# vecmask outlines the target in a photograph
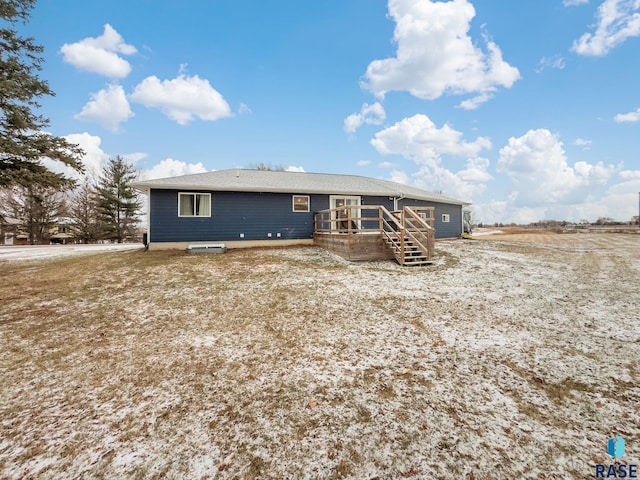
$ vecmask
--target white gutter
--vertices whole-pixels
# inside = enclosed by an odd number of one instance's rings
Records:
[[[404,195],[399,195],[401,196],[397,196],[393,197],[394,206],[393,209],[395,211],[399,210],[398,205],[398,201],[402,200],[403,199],[407,197]]]

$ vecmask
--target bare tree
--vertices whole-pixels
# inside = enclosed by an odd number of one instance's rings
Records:
[[[250,164],[247,168],[252,170],[267,171],[285,171],[285,168],[281,165],[276,165],[266,164],[262,162],[255,164],[254,163]]]
[[[24,185],[17,184],[3,189],[0,195],[0,215],[7,219],[12,219],[13,234],[23,233],[27,235],[29,244],[37,244],[48,243],[51,235],[51,230],[66,213],[66,206],[65,195],[57,188],[49,187],[34,183]]]

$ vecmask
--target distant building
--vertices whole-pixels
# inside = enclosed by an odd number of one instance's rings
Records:
[[[0,243],[7,245],[24,245],[28,244],[28,235],[19,228],[19,222],[17,219],[4,217],[0,221]]]

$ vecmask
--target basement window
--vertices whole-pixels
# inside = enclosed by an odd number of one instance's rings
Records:
[[[310,212],[310,197],[301,195],[293,195],[292,201],[293,207],[293,212]]]
[[[211,194],[195,193],[178,193],[178,217],[211,217]]]
[[[442,222],[445,223],[449,223],[450,221],[450,215],[448,214],[442,214]]]

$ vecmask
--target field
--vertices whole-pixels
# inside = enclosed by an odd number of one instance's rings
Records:
[[[612,433],[626,438],[624,462],[640,464],[640,235],[536,235],[506,235],[473,241],[445,241],[436,243],[437,262],[426,268],[403,268],[392,262],[350,263],[315,247],[235,251],[222,255],[190,255],[180,252],[113,252],[64,258],[0,263],[0,479],[90,478],[352,479],[442,478],[446,479],[555,478],[593,478],[596,463],[612,463],[605,446]]]

